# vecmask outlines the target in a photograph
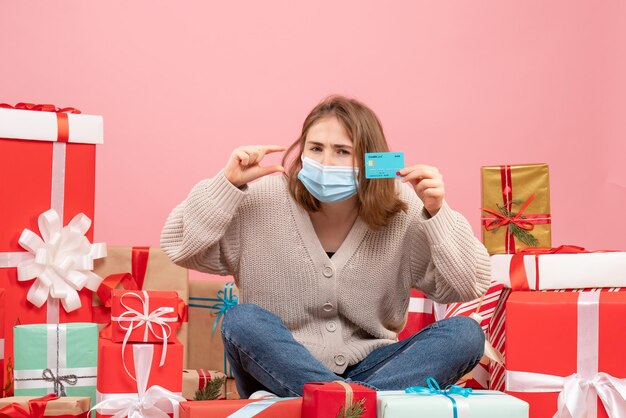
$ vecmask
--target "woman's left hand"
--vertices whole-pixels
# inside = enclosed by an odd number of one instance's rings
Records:
[[[426,210],[427,210],[431,217],[436,215],[443,203],[445,194],[443,178],[436,167],[424,165],[414,165],[401,169],[399,172],[402,177],[401,181],[410,183],[419,197],[422,201]]]

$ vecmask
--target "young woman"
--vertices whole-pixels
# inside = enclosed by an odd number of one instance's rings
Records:
[[[287,150],[279,145],[243,146],[234,150],[223,170],[212,178],[199,182],[167,218],[161,237],[161,247],[175,263],[204,272],[233,276],[240,290],[240,303],[225,315],[222,325],[222,337],[242,398],[263,390],[282,396],[300,396],[305,382],[342,380],[355,381],[383,391],[424,384],[429,375],[435,377],[442,386],[453,383],[475,366],[483,354],[484,334],[476,322],[463,316],[439,321],[400,343],[396,338],[406,322],[410,291],[414,287],[440,303],[468,301],[484,295],[490,282],[490,265],[486,250],[474,236],[467,220],[445,203],[443,178],[435,167],[411,164],[400,171],[401,179],[365,179],[364,153],[389,151],[379,120],[369,108],[353,99],[333,95],[316,106],[304,121],[301,135]],[[261,164],[265,154],[286,151],[281,165],[267,166]]]

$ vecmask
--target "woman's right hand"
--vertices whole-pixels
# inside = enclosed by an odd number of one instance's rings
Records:
[[[235,186],[239,187],[264,176],[277,172],[284,172],[284,167],[280,165],[266,166],[260,166],[259,164],[267,153],[284,152],[287,148],[276,145],[257,145],[255,146],[243,146],[235,149],[230,156],[228,161],[223,171],[226,178]]]

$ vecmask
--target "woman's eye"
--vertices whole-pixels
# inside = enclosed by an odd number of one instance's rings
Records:
[[[309,149],[312,151],[321,151],[321,148],[317,146],[315,146]]]
[[[342,155],[350,155],[350,152],[344,149],[340,149],[339,152]]]

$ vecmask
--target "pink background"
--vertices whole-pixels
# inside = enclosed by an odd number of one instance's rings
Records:
[[[157,245],[164,218],[198,180],[216,174],[234,147],[246,144],[290,144],[298,135],[304,117],[321,98],[334,92],[353,96],[369,104],[381,118],[392,150],[405,151],[408,164],[423,163],[439,166],[445,177],[448,202],[468,218],[479,235],[480,165],[547,162],[551,169],[553,244],[570,243],[593,248],[625,248],[626,170],[621,161],[626,149],[626,3],[618,1],[402,1],[389,8],[376,1],[266,2],[220,2],[110,1],[97,3],[73,0],[61,2],[0,2],[0,103],[26,101],[76,107],[105,117],[105,144],[98,149],[95,237],[110,244]]]

